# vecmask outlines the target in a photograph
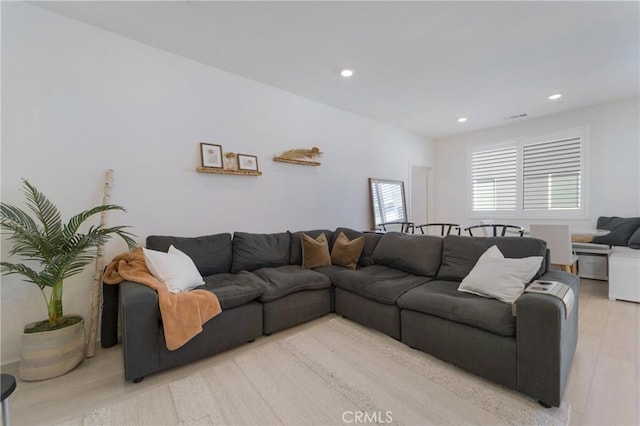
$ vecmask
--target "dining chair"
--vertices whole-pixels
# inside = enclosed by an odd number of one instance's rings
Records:
[[[550,264],[559,266],[562,270],[576,274],[577,272],[577,266],[578,256],[573,253],[571,235],[569,225],[565,224],[530,224],[529,236],[546,241],[547,247],[550,251]]]
[[[415,226],[414,222],[400,221],[392,221],[394,222],[389,222],[381,223],[377,224],[382,228],[382,231],[388,231],[387,226],[400,225],[400,232],[405,233],[409,233],[413,234],[415,231]]]
[[[524,228],[520,226],[505,224],[488,223],[484,224],[473,225],[463,229],[468,232],[470,236],[481,236],[477,234],[475,235],[473,234],[474,230],[477,232],[482,231],[487,235],[486,231],[490,229],[492,230],[490,236],[505,236],[507,232],[520,234],[518,235],[522,237],[524,234]]]
[[[440,236],[444,236],[449,235],[454,231],[460,236],[460,230],[461,228],[459,224],[447,223],[426,223],[428,224],[416,225],[415,228],[420,230],[422,234],[426,234],[424,228],[435,227],[440,227]],[[428,229],[427,232],[428,234]]]

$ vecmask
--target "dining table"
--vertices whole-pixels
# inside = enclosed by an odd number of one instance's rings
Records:
[[[606,235],[610,233],[610,230],[602,229],[591,229],[577,228],[575,229],[570,229],[571,237],[572,242],[583,243],[589,243],[593,241],[594,237]]]
[[[593,228],[570,228],[571,241],[575,243],[591,243],[594,237],[606,235],[610,233],[610,230]],[[524,227],[524,235],[527,236],[531,234],[528,228]],[[518,233],[508,229],[507,233]]]

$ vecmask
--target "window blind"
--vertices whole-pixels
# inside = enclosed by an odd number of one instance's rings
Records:
[[[472,153],[471,163],[472,173],[472,210],[477,211],[515,210],[517,201],[517,147],[508,147]]]
[[[582,157],[582,141],[580,137],[564,139],[532,144],[523,145],[523,210],[556,210],[581,209],[581,179]]]

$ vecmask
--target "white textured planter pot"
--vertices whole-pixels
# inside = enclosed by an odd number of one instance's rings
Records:
[[[79,323],[57,330],[22,334],[22,347],[19,371],[19,377],[25,381],[36,381],[50,379],[64,374],[75,368],[84,358],[85,332],[83,319]]]

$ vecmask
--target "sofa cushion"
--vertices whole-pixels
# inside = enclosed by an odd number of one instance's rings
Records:
[[[153,250],[167,252],[171,245],[188,255],[193,261],[202,277],[218,273],[229,273],[232,261],[232,251],[231,234],[227,233],[196,237],[184,237],[162,236],[151,235],[146,238],[146,247]]]
[[[202,288],[213,292],[217,297],[223,310],[232,308],[243,305],[259,298],[264,292],[264,282],[255,275],[249,272],[243,271],[236,274],[231,274],[227,273],[211,275],[204,278],[205,284]]]
[[[640,217],[625,218],[619,217],[599,217],[597,221],[597,229],[603,229],[610,230],[609,234],[602,236],[597,236],[593,238],[592,243],[599,244],[604,244],[614,246],[627,246],[632,236],[640,227]]]
[[[639,227],[629,239],[628,242],[628,246],[631,248],[636,249],[640,249],[640,229]]]
[[[378,244],[382,238],[384,234],[374,233],[363,233],[364,241],[364,246],[358,264],[361,268],[362,267],[370,266],[374,264],[373,258],[373,254]]]
[[[495,300],[457,291],[460,282],[436,280],[412,289],[408,291],[399,298],[397,303],[400,308],[420,312],[472,326],[497,334],[505,336],[515,336],[515,319],[512,315],[511,305]]]
[[[263,281],[265,290],[263,295],[260,297],[260,301],[266,302],[281,298],[292,293],[305,290],[315,290],[327,288],[331,287],[331,282],[327,276],[314,270],[304,269],[298,265],[288,265],[284,266],[271,268],[264,268],[256,270],[253,273]]]
[[[441,261],[442,243],[442,238],[434,236],[405,234],[397,232],[387,232],[381,239],[377,245],[373,254],[373,261],[377,264],[388,266],[418,275],[432,277],[436,275]]]
[[[324,233],[329,243],[329,249],[332,245],[333,233],[331,230],[318,229],[316,230],[303,231],[293,232],[288,232],[290,236],[290,253],[289,264],[296,265],[302,265],[302,232],[309,236],[313,238],[317,238],[320,234]]]
[[[505,258],[496,246],[492,246],[481,256],[469,274],[462,281],[458,290],[486,297],[493,298],[509,304],[514,303],[523,292],[526,284],[528,284],[539,268],[544,258],[540,256],[535,256],[517,259]]]
[[[288,232],[269,234],[259,234],[239,232],[235,232],[232,244],[233,250],[233,258],[230,272],[235,273],[243,270],[252,271],[260,268],[281,266],[289,264],[290,246],[290,236]]]
[[[359,236],[350,240],[342,230],[336,238],[331,251],[331,264],[342,266],[351,269],[356,269],[364,244],[364,236]]]
[[[345,269],[339,272],[334,272],[331,277],[333,284],[337,287],[374,301],[385,304],[393,305],[400,296],[408,290],[415,287],[430,281],[430,278],[415,275],[396,269],[381,265],[372,265],[372,266],[360,268],[356,270]]]
[[[328,265],[330,266],[325,266],[316,268],[313,270],[327,276],[332,283],[334,282],[334,277],[338,274],[351,269],[336,265]]]
[[[310,269],[318,267],[331,265],[331,257],[329,251],[329,243],[324,233],[321,233],[316,239],[304,233],[302,233],[302,265],[303,269]]]
[[[467,276],[483,253],[492,246],[496,245],[506,258],[521,258],[535,256],[542,256],[546,258],[546,243],[538,239],[526,237],[473,237],[449,235],[443,238],[442,262],[437,276],[438,280],[461,281]],[[533,279],[539,278],[546,270],[546,262],[542,262],[540,268]]]

